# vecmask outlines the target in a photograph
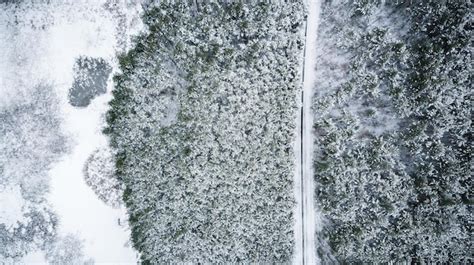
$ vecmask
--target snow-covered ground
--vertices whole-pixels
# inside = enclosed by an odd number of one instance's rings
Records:
[[[0,207],[0,223],[5,225],[7,230],[15,229],[18,223],[18,221],[24,218],[22,210],[24,202],[20,191],[20,187],[17,186],[13,187],[9,187],[4,190],[0,193],[0,205],[7,205],[10,207]]]
[[[136,264],[136,254],[128,244],[129,232],[125,226],[125,209],[114,209],[104,204],[84,182],[83,173],[84,164],[89,155],[96,149],[107,145],[107,140],[101,132],[104,125],[104,115],[108,107],[107,103],[111,97],[112,82],[109,78],[108,93],[98,97],[86,108],[75,108],[68,103],[67,96],[73,80],[73,66],[76,58],[82,55],[103,58],[117,70],[116,53],[125,49],[130,38],[141,27],[139,1],[55,1],[50,4],[25,1],[17,7],[10,5],[2,5],[2,34],[9,37],[1,38],[0,48],[3,61],[0,65],[0,96],[2,105],[14,104],[15,97],[28,96],[28,87],[43,82],[51,84],[59,96],[63,130],[71,139],[72,145],[68,154],[52,167],[49,200],[59,217],[59,235],[74,234],[84,241],[84,256],[94,259],[96,263],[127,264]],[[28,264],[44,263],[43,254],[35,252],[25,257],[24,262]],[[11,213],[22,207],[10,201],[15,192],[10,193],[0,196],[1,201],[8,201]],[[120,226],[118,218],[123,219]]]
[[[315,233],[319,231],[321,227],[320,216],[318,215],[314,206],[314,187],[312,162],[313,156],[313,134],[312,130],[313,118],[311,107],[311,101],[313,94],[315,82],[316,52],[318,24],[319,24],[320,4],[320,0],[307,0],[307,7],[308,15],[306,23],[304,60],[303,71],[303,90],[301,102],[301,111],[298,117],[297,126],[298,130],[295,145],[295,152],[297,159],[295,170],[295,194],[297,202],[295,228],[295,251],[294,264],[318,264],[320,263],[316,254]]]
[[[60,232],[78,234],[80,238],[85,240],[84,249],[86,256],[91,257],[98,263],[106,262],[131,264],[135,262],[135,254],[130,247],[124,245],[128,242],[129,233],[124,226],[119,226],[118,218],[122,220],[121,225],[125,224],[125,209],[113,209],[100,200],[84,181],[83,168],[87,158],[98,148],[107,144],[106,138],[99,132],[103,126],[102,116],[107,106],[108,96],[106,95],[95,99],[86,109],[77,109],[65,106],[65,117],[66,125],[76,142],[71,154],[67,156],[51,170],[52,181],[51,185],[52,189],[50,198],[55,210],[60,215]]]

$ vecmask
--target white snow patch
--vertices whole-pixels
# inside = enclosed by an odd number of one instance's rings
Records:
[[[11,230],[17,228],[18,224],[24,222],[23,207],[25,203],[24,199],[22,197],[21,192],[19,186],[9,186],[0,192],[0,224],[4,224],[7,230]]]
[[[48,264],[47,262],[44,254],[43,251],[33,251],[24,256],[22,260],[22,264],[29,265],[33,265],[31,264],[38,265],[44,265]]]

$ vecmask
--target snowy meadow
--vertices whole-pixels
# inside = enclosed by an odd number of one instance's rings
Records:
[[[136,262],[136,253],[130,248],[124,208],[113,208],[102,202],[84,181],[83,170],[85,162],[95,149],[108,148],[107,140],[101,132],[104,122],[104,116],[112,87],[110,72],[117,67],[116,54],[125,50],[130,42],[131,34],[140,27],[139,13],[142,8],[138,5],[127,5],[112,1],[69,1],[50,3],[38,1],[0,2],[0,260],[2,264],[34,263],[69,264],[90,264],[94,262]],[[82,58],[94,58],[95,62],[87,62]],[[101,74],[98,68],[102,65],[106,68]],[[118,225],[117,219],[122,219],[124,226]],[[95,76],[90,73],[97,73],[102,76]]]

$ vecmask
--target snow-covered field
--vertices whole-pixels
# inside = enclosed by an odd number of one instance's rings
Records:
[[[32,88],[42,83],[51,84],[43,89],[53,89],[59,99],[59,115],[62,120],[61,129],[70,141],[68,151],[55,162],[47,166],[50,178],[50,191],[47,198],[59,220],[58,232],[60,237],[72,233],[84,242],[84,257],[91,258],[97,263],[132,264],[136,262],[136,254],[128,244],[129,232],[125,226],[125,209],[113,209],[102,202],[84,182],[83,171],[85,161],[96,149],[107,145],[107,140],[101,132],[104,125],[104,117],[111,95],[112,83],[109,77],[108,93],[95,98],[87,108],[75,108],[68,103],[68,91],[73,81],[73,65],[78,56],[102,57],[116,70],[116,53],[123,51],[130,42],[130,35],[140,29],[141,23],[139,18],[140,6],[138,2],[126,1],[56,1],[52,4],[29,3],[25,1],[20,4],[0,4],[0,74],[0,107],[7,109],[12,108],[18,99],[34,96]],[[0,186],[0,212],[2,216],[0,222],[14,223],[22,218],[22,200],[14,199],[18,192],[14,185],[4,187]],[[22,260],[28,264],[45,262],[42,252],[32,252]]]

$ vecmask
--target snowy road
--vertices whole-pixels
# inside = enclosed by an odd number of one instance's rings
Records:
[[[306,20],[305,33],[305,42],[303,68],[303,90],[301,96],[300,111],[297,123],[298,132],[295,147],[295,153],[297,156],[297,163],[295,171],[295,193],[297,201],[295,229],[296,246],[294,264],[320,264],[316,253],[315,234],[319,226],[319,217],[316,212],[314,205],[314,187],[312,161],[313,147],[313,137],[312,128],[313,118],[311,108],[311,100],[315,83],[316,47],[317,31],[319,22],[320,4],[320,0],[308,0],[307,5],[308,15]]]

